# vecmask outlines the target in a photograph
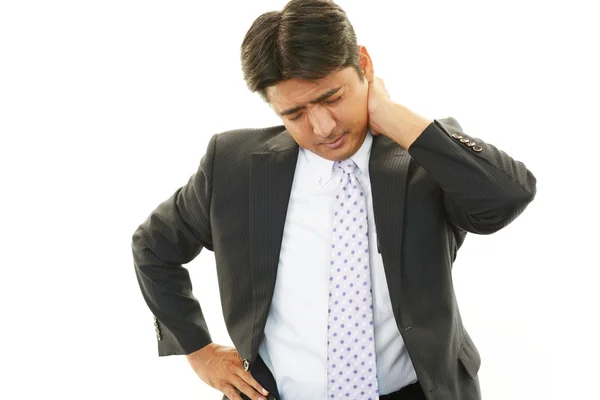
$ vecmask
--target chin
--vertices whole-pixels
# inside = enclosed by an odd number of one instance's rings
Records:
[[[354,155],[358,149],[354,150],[353,150],[349,148],[340,148],[342,149],[338,149],[334,152],[332,152],[332,155],[336,162],[337,161],[343,161],[348,159]]]

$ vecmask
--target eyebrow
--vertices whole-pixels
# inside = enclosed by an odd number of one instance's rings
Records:
[[[311,101],[308,102],[312,104],[318,103],[326,99],[339,91],[343,86],[338,86],[340,87],[330,89],[323,94],[317,98]],[[307,107],[305,106],[307,105],[301,105],[281,112],[280,114],[278,115],[283,116],[295,113]]]

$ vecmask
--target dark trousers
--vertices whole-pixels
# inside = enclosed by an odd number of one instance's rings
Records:
[[[378,398],[381,400],[427,400],[418,381],[414,383],[404,387],[398,391],[389,394],[383,395]],[[272,393],[267,398],[267,400],[275,400],[279,398],[278,395],[274,397]],[[239,393],[244,400],[250,400],[244,393]],[[223,400],[227,400],[227,396],[223,396]]]
[[[414,383],[404,387],[398,391],[385,395],[379,397],[380,400],[426,400],[424,393],[418,381]]]

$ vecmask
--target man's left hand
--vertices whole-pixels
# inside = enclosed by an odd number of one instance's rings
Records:
[[[369,82],[368,103],[368,108],[369,128],[374,136],[380,135],[384,135],[389,137],[407,150],[410,146],[432,121],[413,112],[401,105],[392,101],[388,92],[382,79],[373,74]]]
[[[383,80],[377,76],[373,76],[373,80],[369,81],[368,102],[368,109],[369,127],[373,135],[377,136],[378,135],[383,134],[384,126],[382,123],[386,122],[387,117],[385,116],[386,110],[390,108],[392,102]]]

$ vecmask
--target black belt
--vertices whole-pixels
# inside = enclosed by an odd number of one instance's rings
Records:
[[[380,400],[426,400],[424,393],[418,381],[414,383],[404,387],[398,391],[385,395],[379,397]]]

